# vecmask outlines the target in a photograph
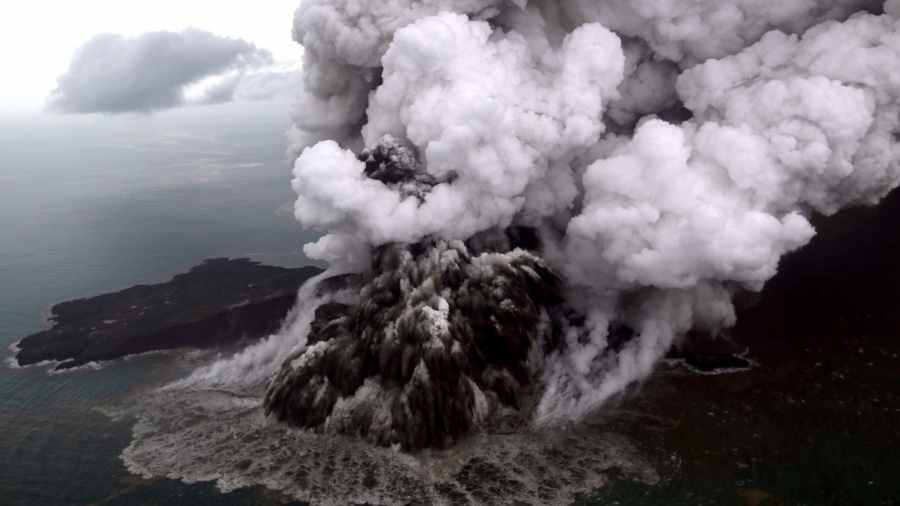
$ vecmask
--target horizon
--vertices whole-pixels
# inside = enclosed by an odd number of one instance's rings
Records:
[[[299,3],[295,0],[282,0],[250,4],[214,2],[209,0],[182,2],[171,0],[150,3],[118,2],[110,0],[91,0],[75,3],[62,3],[40,0],[33,2],[18,2],[11,5],[0,31],[0,56],[6,67],[15,70],[5,77],[4,92],[0,96],[0,116],[19,117],[45,114],[48,98],[58,84],[58,79],[66,73],[77,50],[94,37],[101,34],[115,34],[133,38],[149,32],[163,31],[180,32],[189,29],[205,30],[218,36],[242,39],[272,53],[275,64],[295,66],[302,62],[303,49],[291,39],[291,18]]]

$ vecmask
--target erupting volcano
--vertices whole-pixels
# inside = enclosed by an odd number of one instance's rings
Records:
[[[329,233],[305,251],[339,271],[362,272],[354,301],[318,310],[306,346],[287,359],[268,390],[266,409],[292,424],[360,435],[380,444],[400,443],[405,447],[442,446],[497,416],[544,422],[577,418],[647,374],[672,345],[693,329],[713,334],[734,324],[733,293],[759,290],[776,272],[779,258],[811,240],[810,212],[832,213],[849,204],[875,202],[898,183],[898,100],[900,89],[897,19],[871,2],[807,3],[776,8],[768,2],[519,2],[450,0],[420,3],[393,2],[363,7],[353,2],[306,1],[296,13],[294,36],[306,49],[305,88],[295,115],[297,219]],[[609,335],[616,326],[634,330],[631,340]]]
[[[809,219],[855,205],[873,205],[900,183],[900,3],[859,0],[785,2],[764,0],[442,0],[410,1],[304,0],[294,16],[293,38],[305,48],[303,82],[291,131],[296,218],[303,226],[323,231],[323,237],[303,250],[331,267],[315,284],[301,290],[298,306],[281,332],[229,359],[200,370],[180,385],[248,388],[275,422],[409,450],[452,447],[470,434],[542,427],[580,419],[649,374],[672,347],[695,333],[713,337],[736,323],[734,295],[759,291],[776,274],[781,257],[806,245],[816,233]]]

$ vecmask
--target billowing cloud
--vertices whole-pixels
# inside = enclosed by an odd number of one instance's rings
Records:
[[[150,32],[131,38],[110,34],[103,34],[94,37],[78,50],[67,72],[59,78],[56,90],[51,94],[49,105],[52,110],[71,113],[103,113],[146,112],[180,106],[190,102],[206,103],[228,101],[233,97],[237,84],[246,71],[273,63],[271,53],[244,40],[221,37],[204,31],[190,29],[182,32]],[[185,94],[186,88],[205,79],[226,74],[226,79],[218,86],[211,86],[201,97],[188,99]]]
[[[874,203],[900,185],[900,0],[303,0],[295,15],[293,38],[305,48],[290,147],[296,155],[292,184],[298,198],[294,214],[305,227],[321,229],[326,234],[303,249],[309,257],[330,263],[330,274],[345,274],[302,288],[297,306],[279,333],[166,389],[169,428],[206,408],[197,390],[227,391],[241,400],[229,417],[224,417],[220,401],[203,433],[228,434],[228,442],[198,437],[198,430],[165,429],[129,447],[140,469],[196,480],[228,468],[249,439],[231,430],[242,416],[267,445],[285,445],[270,423],[258,432],[260,405],[275,418],[311,431],[342,434],[405,448],[448,446],[466,431],[501,432],[578,419],[647,377],[673,346],[701,335],[717,337],[737,322],[734,296],[759,291],[778,271],[780,260],[812,240],[816,215]],[[289,476],[283,488],[303,501],[404,504],[421,491],[423,503],[439,503],[475,460],[461,460],[459,449],[379,464],[385,489],[363,486],[324,493],[296,480],[297,472],[277,465],[260,474],[258,465],[221,475],[220,483],[262,483],[274,488],[278,476]],[[460,494],[482,504],[514,500],[505,489],[501,498]],[[500,452],[485,451],[485,461],[498,469]],[[541,494],[526,501],[561,505]],[[389,474],[409,466],[414,479]]]
[[[282,100],[293,101],[297,92],[302,86],[301,74],[300,69],[280,66],[270,66],[253,72],[239,71],[233,72],[219,78],[207,86],[199,85],[200,89],[193,95],[189,90],[187,99],[188,103],[214,104],[235,101],[259,101]]]
[[[305,252],[341,268],[364,270],[358,251],[430,239],[463,240],[512,225],[540,229],[546,258],[567,282],[568,303],[584,316],[585,325],[567,336],[565,346],[546,359],[545,395],[534,416],[541,421],[580,416],[647,374],[673,344],[693,330],[715,334],[736,322],[732,296],[738,290],[758,290],[776,273],[781,257],[805,245],[815,232],[808,218],[814,213],[831,214],[847,206],[875,203],[900,183],[900,84],[900,25],[898,1],[812,0],[803,2],[691,0],[535,0],[503,4],[490,0],[395,1],[359,8],[359,1],[307,0],[297,12],[293,35],[306,49],[299,107],[294,130],[296,216],[302,224],[329,232]],[[421,193],[372,176],[367,150],[401,145],[414,152],[408,173],[437,183]],[[619,350],[609,342],[618,322],[624,322],[638,336]]]

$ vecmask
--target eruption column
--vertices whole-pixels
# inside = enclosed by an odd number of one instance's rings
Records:
[[[307,345],[286,360],[269,389],[265,407],[280,418],[302,426],[362,435],[382,445],[443,446],[473,428],[510,420],[547,422],[579,417],[651,372],[655,363],[692,329],[715,334],[735,323],[732,295],[741,290],[757,291],[776,273],[780,257],[806,244],[815,233],[807,218],[813,213],[831,214],[849,205],[874,204],[897,185],[900,174],[900,10],[893,0],[884,5],[860,0],[788,2],[737,0],[545,1],[453,0],[368,2],[306,0],[297,11],[293,37],[307,48],[304,81],[293,131],[298,221],[328,233],[304,251],[340,270],[361,272],[358,301],[320,308]]]

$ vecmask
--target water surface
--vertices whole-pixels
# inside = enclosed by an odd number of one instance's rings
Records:
[[[293,195],[283,133],[289,121],[283,104],[198,108],[150,116],[76,117],[45,116],[0,119],[0,345],[5,359],[7,348],[21,337],[42,328],[48,307],[63,300],[117,290],[139,283],[161,282],[211,256],[249,257],[271,264],[291,267],[308,264],[299,247],[314,235],[300,229],[292,216]],[[45,368],[12,369],[0,366],[0,503],[6,505],[113,504],[259,504],[264,498],[250,490],[220,496],[210,484],[186,485],[170,480],[142,481],[127,473],[118,456],[131,439],[131,421],[113,422],[95,408],[113,404],[127,395],[183,373],[169,355],[155,355],[113,363],[101,370],[50,376]]]

